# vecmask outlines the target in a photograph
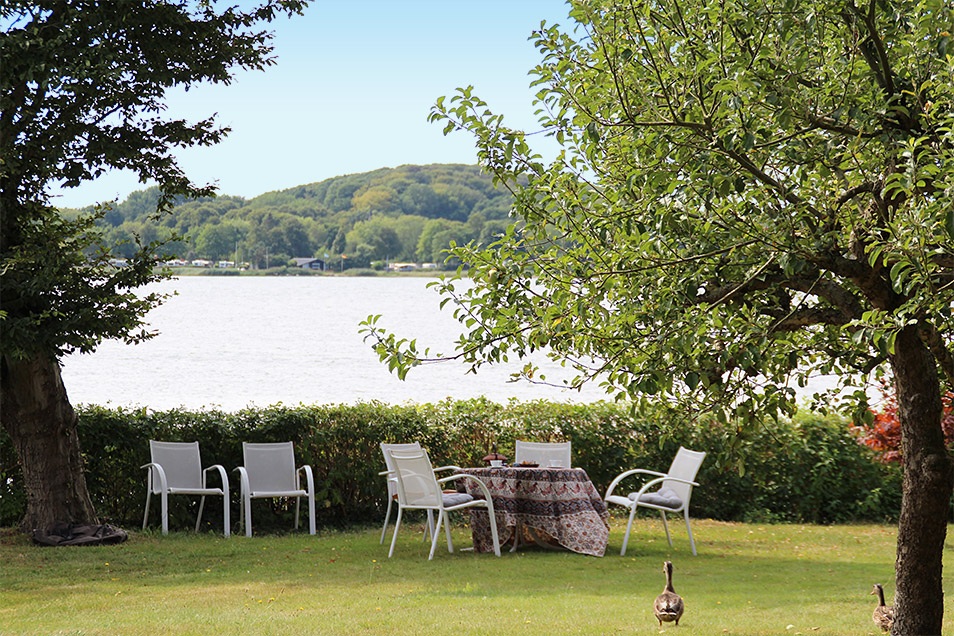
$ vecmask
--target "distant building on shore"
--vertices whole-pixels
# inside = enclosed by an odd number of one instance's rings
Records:
[[[293,260],[296,266],[300,268],[314,270],[318,270],[322,271],[325,270],[325,261],[317,258],[294,258]]]

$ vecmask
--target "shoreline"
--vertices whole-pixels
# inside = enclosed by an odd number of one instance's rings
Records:
[[[249,276],[259,277],[264,276],[288,277],[301,276],[338,277],[376,277],[399,278],[436,278],[454,274],[457,270],[429,270],[396,272],[362,268],[345,269],[344,271],[310,270],[294,267],[283,266],[266,269],[255,269],[243,270],[234,268],[168,267],[161,268],[175,277],[187,277],[199,276],[222,277]]]

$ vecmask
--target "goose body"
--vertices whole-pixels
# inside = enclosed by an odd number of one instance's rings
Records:
[[[660,626],[665,622],[674,622],[677,626],[684,611],[684,601],[674,590],[672,583],[673,564],[669,561],[664,562],[663,571],[666,576],[666,584],[662,593],[655,599],[653,607],[653,612],[658,621]]]
[[[874,584],[873,588],[870,594],[878,596],[878,604],[874,610],[872,616],[873,621],[883,632],[889,632],[892,627],[894,619],[894,610],[893,606],[886,606],[885,604],[883,588],[881,584]]]

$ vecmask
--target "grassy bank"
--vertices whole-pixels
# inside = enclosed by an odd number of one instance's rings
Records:
[[[692,557],[683,526],[673,524],[675,547],[670,550],[658,518],[638,519],[626,558],[619,556],[624,521],[615,518],[607,556],[599,558],[535,549],[497,557],[440,549],[431,563],[416,528],[402,530],[394,558],[378,542],[380,529],[322,533],[317,537],[297,535],[222,538],[218,535],[135,533],[121,546],[82,548],[40,548],[9,532],[0,537],[0,632],[6,636],[25,634],[123,635],[186,634],[541,634],[653,634],[674,630],[682,635],[873,634],[871,584],[882,582],[892,602],[895,528],[882,525],[817,526],[741,524],[699,520],[692,522],[700,556]],[[668,558],[675,563],[674,587],[686,599],[687,611],[679,627],[657,625],[650,604],[663,587],[662,562]],[[455,530],[455,545],[461,549],[471,544],[467,528]],[[954,630],[954,602],[947,600],[945,631]]]

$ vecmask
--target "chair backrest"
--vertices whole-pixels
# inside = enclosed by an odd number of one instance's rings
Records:
[[[198,442],[165,442],[150,440],[150,447],[151,463],[160,464],[166,477],[167,488],[197,489],[202,487],[202,469]],[[152,480],[152,488],[154,493],[159,493],[159,481],[156,477],[154,471],[150,469]]]
[[[696,475],[706,455],[705,452],[694,451],[680,447],[668,471],[668,476],[695,482]],[[687,505],[691,496],[692,486],[688,484],[667,480],[662,483],[662,488],[668,488],[676,492],[680,499]]]
[[[425,450],[420,449],[405,451],[389,450],[397,480],[397,489],[398,501],[402,506],[423,507],[431,507],[436,508],[442,506],[442,490],[436,479],[431,462]]]
[[[389,496],[397,495],[397,485],[393,473],[396,471],[390,455],[390,451],[408,452],[421,450],[421,446],[418,442],[406,443],[388,443],[382,442],[380,445],[385,462],[386,468],[392,475],[388,477],[387,483]]]
[[[550,465],[550,460],[556,460],[561,467],[571,468],[571,442],[551,443],[530,442],[517,440],[515,444],[515,464],[523,462],[535,462],[544,467]]]
[[[249,487],[252,492],[272,492],[293,491],[299,489],[292,442],[268,443],[253,443],[243,442],[244,467],[248,475]]]

